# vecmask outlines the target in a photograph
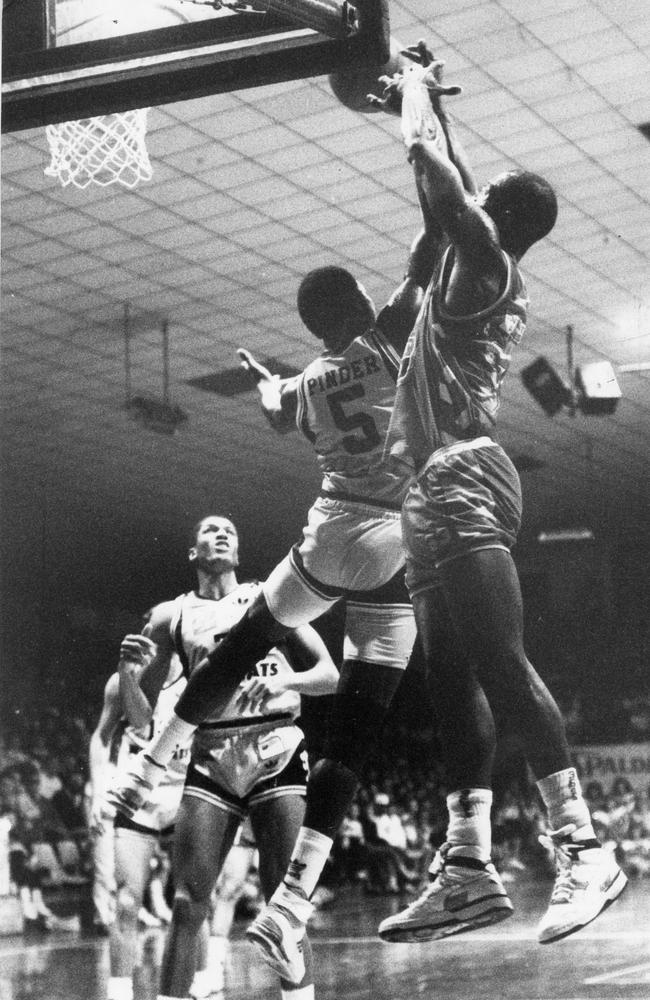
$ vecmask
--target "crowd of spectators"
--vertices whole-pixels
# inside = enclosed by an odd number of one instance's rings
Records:
[[[0,738],[0,815],[5,846],[0,861],[0,894],[5,896],[12,885],[19,896],[25,930],[49,930],[56,920],[46,902],[46,892],[54,887],[87,885],[92,877],[92,859],[84,792],[87,770],[89,731],[85,721],[53,707],[28,715],[18,712],[3,726]]]
[[[47,930],[55,919],[46,903],[50,889],[90,885],[92,878],[92,839],[89,833],[85,793],[91,720],[51,707],[29,715],[16,714],[0,735],[0,842],[5,838],[0,858],[0,897],[12,891],[19,896],[25,930]],[[432,750],[426,734],[395,734],[390,747],[377,752],[337,836],[317,899],[321,906],[349,884],[371,894],[417,894],[436,848],[443,841],[446,824],[445,789],[441,776],[422,764]],[[526,871],[552,873],[552,855],[544,845],[545,823],[536,789],[523,765],[506,757],[499,771],[493,810],[494,860],[506,882],[522,877]],[[641,792],[620,776],[605,785],[592,780],[583,783],[599,838],[615,852],[630,876],[650,879],[650,788]]]

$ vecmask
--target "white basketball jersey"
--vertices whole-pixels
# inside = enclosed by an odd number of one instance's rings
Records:
[[[241,583],[233,592],[218,600],[201,597],[194,592],[190,592],[177,598],[170,628],[173,641],[188,676],[196,667],[242,617],[262,588],[259,583]],[[273,712],[273,701],[267,703],[264,710],[246,711],[246,717],[242,720],[242,708],[237,704],[238,690],[219,716],[207,718],[207,723],[240,721],[245,724]],[[274,648],[253,669],[243,680],[253,676],[274,676],[280,673],[295,673],[286,657],[279,649]],[[294,717],[300,713],[300,696],[296,693],[291,713]],[[283,705],[288,699],[283,695]]]
[[[312,362],[297,379],[298,401],[296,424],[313,446],[323,475],[322,490],[339,498],[382,503],[395,507],[399,505],[405,490],[407,480],[383,459],[384,442],[394,404],[399,358],[395,350],[378,330],[372,330],[363,336],[355,338],[339,355],[325,352]]]

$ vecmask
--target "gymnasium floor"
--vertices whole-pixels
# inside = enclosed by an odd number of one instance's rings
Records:
[[[317,977],[316,1000],[414,1000],[419,997],[441,1000],[650,1000],[650,882],[632,882],[616,904],[585,930],[555,945],[540,947],[535,941],[535,926],[546,899],[547,885],[535,885],[526,877],[508,888],[516,908],[516,917],[495,927],[435,943],[415,945],[391,945],[380,942],[374,932],[379,919],[400,905],[395,899],[368,897],[357,889],[347,890],[332,904],[316,914],[312,930]],[[108,941],[59,931],[40,943],[26,943],[21,936],[0,938],[0,1000],[105,1000],[105,985],[108,968]],[[224,1000],[279,1000],[278,985],[243,937],[244,925],[237,925],[231,945]],[[136,981],[136,1000],[154,1000],[162,934],[158,930],[143,935],[143,966]]]

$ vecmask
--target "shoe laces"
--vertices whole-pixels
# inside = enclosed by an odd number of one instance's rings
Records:
[[[429,880],[427,884],[416,899],[407,907],[407,912],[416,910],[434,894],[440,888],[441,882],[445,872],[447,852],[450,846],[448,843],[444,843],[438,850],[435,855],[429,871]]]
[[[429,870],[431,877],[431,882],[435,881],[436,877],[444,871],[447,861],[447,855],[451,845],[446,842],[440,846],[435,855],[431,866]]]
[[[580,886],[580,881],[576,878],[575,867],[581,851],[594,845],[590,842],[571,841],[571,834],[575,832],[576,828],[575,824],[570,824],[555,831],[550,831],[545,835],[540,835],[538,840],[547,850],[555,850],[556,876],[550,904],[563,904],[571,902],[575,891]]]

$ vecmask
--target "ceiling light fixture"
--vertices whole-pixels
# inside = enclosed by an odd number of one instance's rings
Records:
[[[131,418],[139,422],[148,429],[160,434],[173,435],[179,426],[188,420],[187,414],[177,405],[171,402],[169,388],[169,326],[167,318],[161,321],[163,370],[162,375],[162,398],[158,398],[141,395],[132,396],[131,373],[131,357],[130,350],[133,327],[129,304],[125,302],[123,316],[125,375],[125,400],[124,407]]]
[[[578,541],[578,542],[594,540],[594,534],[592,530],[588,528],[573,528],[569,529],[543,530],[538,532],[537,541],[541,544]]]

